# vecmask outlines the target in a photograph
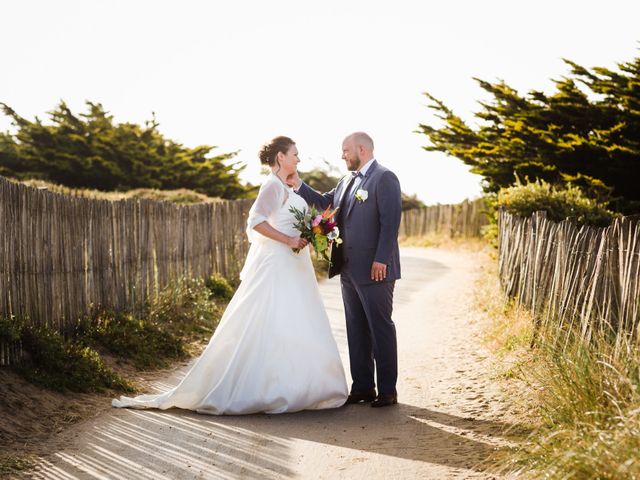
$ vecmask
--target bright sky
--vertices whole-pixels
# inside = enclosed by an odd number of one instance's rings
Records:
[[[326,0],[320,3],[301,0],[242,1],[157,1],[23,0],[0,3],[2,59],[0,77],[0,99],[28,118],[44,115],[64,99],[75,112],[84,111],[84,100],[100,102],[120,121],[143,123],[155,112],[163,134],[188,146],[214,144],[223,152],[242,150],[237,158],[248,165],[242,177],[255,183],[261,181],[257,152],[261,144],[280,133],[292,137],[297,143],[305,170],[323,158],[345,171],[340,149],[343,137],[355,130],[366,130],[376,142],[376,158],[398,174],[403,189],[429,204],[455,202],[480,194],[479,180],[459,160],[420,149],[428,140],[414,131],[419,123],[436,123],[421,92],[429,91],[468,120],[478,108],[477,101],[486,98],[472,77],[494,81],[500,78],[522,91],[552,88],[549,78],[559,78],[568,72],[561,59],[568,58],[586,66],[612,66],[640,55],[640,2],[636,0],[581,1],[567,0],[508,1],[504,0],[394,1]],[[10,129],[9,119],[0,115],[0,130]]]

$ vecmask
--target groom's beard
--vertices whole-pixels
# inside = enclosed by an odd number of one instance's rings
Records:
[[[361,165],[361,161],[358,159],[357,159],[352,162],[349,163],[348,168],[349,171],[356,171],[359,169]]]

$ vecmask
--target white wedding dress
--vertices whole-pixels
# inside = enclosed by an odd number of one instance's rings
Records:
[[[253,230],[254,226],[266,220],[276,229],[288,235],[298,234],[293,225],[294,219],[288,208],[292,205],[301,210],[307,208],[307,203],[274,174],[270,174],[261,187],[258,197],[250,210],[247,231],[251,244],[240,278],[241,282],[207,347],[178,385],[164,393],[141,395],[134,398],[122,396],[111,401],[114,407],[150,408],[166,409],[174,407],[215,415],[227,414],[278,413],[339,407],[345,403],[348,391],[344,370],[317,284],[308,247],[296,254],[285,244],[269,239]]]

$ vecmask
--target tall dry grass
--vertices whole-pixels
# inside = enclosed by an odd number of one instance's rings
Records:
[[[552,321],[542,323],[535,347],[531,347],[534,319],[530,312],[504,297],[497,280],[495,266],[489,266],[477,287],[477,305],[495,320],[485,335],[501,362],[500,376],[506,380],[505,389],[510,396],[524,428],[530,431],[506,456],[498,457],[503,471],[519,478],[578,479],[640,479],[640,350],[635,342],[628,338],[623,347],[604,332],[594,335],[588,343],[578,331],[569,330]]]
[[[546,478],[581,479],[640,479],[640,353],[636,348],[620,353],[608,339],[600,336],[585,344],[576,333],[563,348],[556,340],[557,333],[552,329],[544,329],[536,360],[526,372],[533,384],[539,385],[537,400],[541,424],[514,454],[511,461],[514,468],[526,472],[526,478],[539,478],[542,473]]]

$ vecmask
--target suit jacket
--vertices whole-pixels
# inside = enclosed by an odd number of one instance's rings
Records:
[[[398,234],[401,218],[402,207],[400,186],[397,175],[374,160],[356,190],[367,190],[368,198],[362,202],[355,199],[345,202],[346,211],[341,212],[338,224],[344,243],[340,245],[333,244],[331,254],[330,278],[347,269],[356,283],[360,284],[375,283],[371,278],[371,265],[375,261],[388,265],[386,281],[395,281],[401,277],[398,242]],[[339,205],[352,176],[349,174],[341,179],[337,186],[329,192],[321,194],[303,182],[297,193],[309,203],[323,210],[331,204],[334,208]]]

